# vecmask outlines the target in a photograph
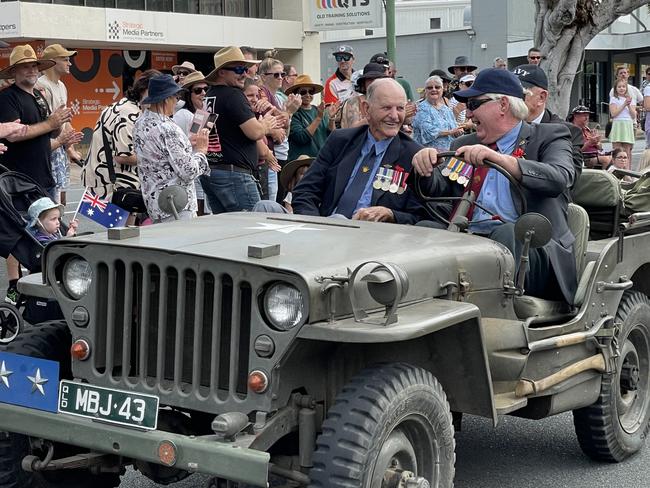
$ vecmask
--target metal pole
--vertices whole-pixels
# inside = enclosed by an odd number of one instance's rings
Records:
[[[386,18],[386,28],[387,50],[387,55],[390,60],[397,64],[396,57],[396,46],[395,23],[395,0],[385,0]]]

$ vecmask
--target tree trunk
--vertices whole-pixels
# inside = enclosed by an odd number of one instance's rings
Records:
[[[585,49],[589,42],[599,33],[605,29],[621,16],[627,15],[643,5],[647,4],[649,0],[536,0],[534,44],[547,56],[541,66],[547,72],[549,97],[547,105],[549,109],[563,118],[568,114],[572,86],[576,75],[581,71]]]

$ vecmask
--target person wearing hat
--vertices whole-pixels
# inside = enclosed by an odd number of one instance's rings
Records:
[[[452,109],[456,120],[459,126],[466,130],[472,128],[471,121],[466,119],[466,107],[464,103],[459,102],[456,98],[452,97],[449,101],[449,105]],[[472,74],[467,74],[460,78],[459,83],[459,90],[463,89],[470,88],[476,77]]]
[[[344,101],[341,107],[341,115],[340,128],[351,128],[367,124],[367,120],[361,112],[361,103],[365,98],[369,85],[377,79],[388,77],[385,66],[378,63],[371,62],[364,67],[362,73],[356,81],[356,88],[357,94]]]
[[[588,125],[592,112],[585,105],[578,105],[571,110],[567,120],[581,132],[584,142],[581,148],[582,155],[584,160],[584,165],[589,168],[594,168],[603,169],[608,167],[612,161],[610,153],[604,153],[600,134],[596,131],[591,129]]]
[[[323,99],[326,104],[332,104],[338,101],[342,102],[354,94],[354,85],[352,81],[353,67],[355,58],[353,49],[348,45],[340,45],[332,54],[337,64],[337,70],[325,81]]]
[[[283,168],[280,174],[280,182],[283,187],[287,189],[287,193],[284,199],[284,207],[289,213],[293,213],[292,202],[292,193],[294,189],[302,179],[314,160],[316,158],[306,155],[300,155],[295,159],[286,164]]]
[[[583,158],[582,147],[584,143],[582,131],[550,111],[546,106],[549,94],[548,89],[548,79],[543,69],[537,65],[529,64],[525,64],[516,67],[513,72],[519,79],[524,89],[525,101],[529,111],[526,121],[533,124],[546,123],[557,123],[565,125],[569,130],[571,134],[573,150],[573,158],[576,175],[574,186],[581,174],[583,165]]]
[[[562,300],[573,303],[577,285],[576,268],[573,244],[575,239],[567,224],[568,205],[571,200],[569,189],[576,177],[572,153],[571,137],[568,128],[559,124],[529,124],[525,121],[528,110],[524,101],[524,91],[518,77],[507,70],[489,68],[481,71],[470,88],[453,93],[456,98],[467,104],[467,115],[476,124],[476,133],[462,136],[452,143],[451,149],[466,162],[476,166],[467,188],[446,174],[447,164],[438,165],[438,152],[431,148],[422,149],[414,158],[413,166],[416,173],[428,177],[424,184],[431,196],[460,196],[468,192],[474,192],[477,204],[468,206],[469,230],[473,233],[486,236],[506,246],[518,262],[522,244],[515,239],[514,224],[521,212],[521,203],[507,178],[495,169],[483,165],[486,159],[509,173],[521,188],[527,204],[527,211],[539,213],[549,219],[552,225],[552,237],[546,245],[530,251],[529,271],[526,277],[526,294],[552,300]]]
[[[174,76],[175,81],[180,84],[186,76],[197,71],[194,64],[188,61],[183,61],[181,64],[172,66],[172,72]]]
[[[38,241],[44,244],[62,237],[60,230],[61,220],[65,209],[64,205],[55,203],[48,197],[42,197],[31,204],[28,209],[28,215],[30,218],[27,228]],[[72,219],[69,224],[66,232],[66,236],[71,237],[76,235],[76,230],[78,226],[78,220]]]
[[[206,76],[206,82],[211,85],[206,96],[206,106],[207,110],[218,115],[215,127],[211,134],[208,152],[208,160],[211,170],[210,174],[201,177],[201,182],[213,214],[218,213],[251,210],[260,199],[256,178],[258,163],[257,141],[270,134],[272,130],[281,126],[281,121],[269,112],[258,120],[243,92],[247,72],[250,66],[257,65],[259,61],[247,60],[237,46],[229,46],[218,51],[214,56],[214,70]]]
[[[448,67],[448,72],[453,75],[455,80],[459,81],[462,76],[473,73],[478,67],[474,65],[468,60],[470,59],[466,56],[457,56],[455,59],[454,64]]]
[[[331,131],[335,128],[334,117],[339,108],[339,102],[327,106],[323,100],[318,106],[312,105],[314,95],[323,91],[323,86],[313,82],[309,75],[303,74],[297,77],[294,85],[287,89],[287,94],[298,94],[301,98],[301,105],[292,117],[289,134],[289,151],[288,160],[293,160],[302,154],[315,157],[318,153]]]
[[[71,58],[78,52],[68,50],[59,44],[51,44],[44,49],[42,59],[55,61],[55,65],[45,71],[39,79],[36,88],[40,90],[49,104],[50,108],[55,109],[62,106],[67,106],[68,96],[65,84],[61,81],[62,77],[70,74]],[[66,201],[66,189],[69,183],[69,160],[73,160],[80,164],[81,160],[81,155],[76,149],[74,145],[80,142],[83,136],[81,132],[75,131],[68,122],[59,136],[51,141],[52,152],[51,157],[52,172],[58,194],[56,200],[65,205]]]
[[[296,214],[343,217],[347,219],[404,224],[414,224],[423,218],[423,208],[412,191],[407,179],[411,169],[410,161],[421,146],[400,131],[405,117],[406,96],[402,87],[392,78],[376,79],[369,87],[362,108],[367,115],[368,125],[349,129],[340,129],[332,132],[309,169],[292,193],[292,206]]]
[[[18,131],[6,137],[2,142],[6,149],[0,152],[0,163],[10,170],[26,174],[36,181],[52,198],[56,200],[56,187],[51,168],[51,139],[59,136],[63,125],[71,120],[71,110],[65,107],[59,107],[52,112],[43,95],[35,88],[40,72],[55,65],[55,61],[38,59],[34,50],[30,44],[15,46],[11,52],[8,66],[0,71],[0,80],[13,78],[15,83],[0,91],[0,123],[19,121],[27,126],[26,130]],[[19,276],[19,264],[11,255],[7,260],[7,274],[10,281],[5,301],[15,304],[18,294],[16,287]]]
[[[202,72],[198,71],[194,71],[187,75],[183,79],[179,84],[183,90],[180,92],[181,96],[179,100],[182,104],[183,108],[178,109],[173,116],[174,122],[178,124],[186,135],[190,138],[190,131],[196,110],[203,110],[205,98],[208,89],[208,85]],[[195,187],[197,199],[197,215],[200,216],[210,212],[209,205],[206,201],[204,192],[199,179],[195,179]]]
[[[156,222],[172,221],[174,217],[161,209],[158,204],[158,198],[162,190],[172,185],[177,185],[185,189],[189,198],[186,206],[178,212],[182,220],[194,217],[197,210],[197,202],[194,181],[201,175],[209,173],[207,158],[209,128],[203,128],[190,140],[176,123],[171,120],[178,94],[182,89],[170,75],[163,74],[152,77],[149,81],[147,97],[141,103],[148,106],[136,121],[133,134],[134,148],[138,163],[141,188],[148,214]]]

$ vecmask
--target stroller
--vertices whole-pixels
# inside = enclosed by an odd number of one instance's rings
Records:
[[[48,195],[35,181],[26,175],[9,170],[0,164],[0,255],[6,259],[10,254],[18,260],[22,267],[26,268],[30,273],[41,272],[41,258],[44,246],[27,228],[28,222],[28,209],[32,202]],[[24,321],[34,324],[62,318],[60,307],[56,301],[27,296],[23,296],[15,307],[8,303],[0,303],[0,344],[10,342],[18,333]]]

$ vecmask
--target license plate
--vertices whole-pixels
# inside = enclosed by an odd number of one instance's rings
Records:
[[[127,426],[131,426],[151,430],[156,429],[159,400],[157,396],[100,387],[64,380],[60,384],[58,407],[59,412]]]

